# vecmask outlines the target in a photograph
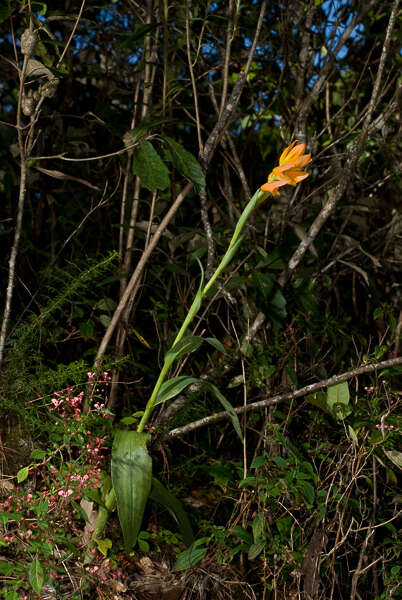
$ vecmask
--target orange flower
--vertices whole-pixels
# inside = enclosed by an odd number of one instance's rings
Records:
[[[272,193],[275,196],[279,195],[279,187],[286,185],[295,185],[310,175],[301,169],[311,162],[311,154],[304,154],[306,147],[305,143],[296,145],[298,141],[294,141],[289,147],[284,150],[279,159],[279,166],[275,167],[268,177],[268,182],[261,186],[262,190]]]

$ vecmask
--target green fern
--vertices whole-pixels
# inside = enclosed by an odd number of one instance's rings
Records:
[[[28,424],[35,426],[40,422],[39,407],[47,403],[46,396],[55,391],[86,381],[86,374],[91,366],[82,358],[66,364],[59,363],[55,366],[44,364],[40,350],[40,341],[44,327],[50,328],[57,323],[56,312],[62,310],[80,294],[84,296],[89,283],[93,287],[94,282],[105,274],[113,264],[118,256],[117,252],[112,252],[100,261],[93,264],[83,271],[76,273],[62,272],[63,283],[56,273],[44,296],[50,299],[44,308],[40,308],[40,314],[30,313],[24,322],[18,324],[14,329],[7,343],[6,367],[2,375],[0,387],[0,415],[10,413],[16,414]]]

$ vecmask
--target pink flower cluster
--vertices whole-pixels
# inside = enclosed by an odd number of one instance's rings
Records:
[[[80,407],[82,403],[84,395],[84,391],[75,396],[70,396],[75,388],[69,388],[63,392],[65,393],[55,393],[54,395],[55,397],[51,399],[53,406],[50,410],[59,410],[61,406],[61,410],[60,415],[62,418],[66,417],[66,410],[69,408],[73,409],[74,417],[75,420],[79,421],[81,417],[81,409]]]
[[[380,424],[376,424],[376,428],[380,430],[382,429],[390,431],[395,429],[397,432],[397,430],[394,425],[389,425],[383,424],[385,425]]]
[[[364,386],[364,390],[369,393],[373,394],[376,388],[373,386]]]
[[[100,565],[92,565],[94,566],[89,565],[85,567],[87,573],[95,575],[103,581],[107,580],[108,576],[110,576],[111,567],[109,559],[105,558]]]

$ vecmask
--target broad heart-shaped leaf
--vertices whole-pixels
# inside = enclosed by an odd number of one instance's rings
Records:
[[[43,569],[37,557],[32,561],[32,562],[29,568],[28,577],[29,575],[29,581],[34,591],[39,595],[43,587],[44,579],[44,574]]]
[[[29,464],[28,466],[21,468],[17,473],[17,482],[20,483],[21,483],[26,480],[29,474]]]
[[[234,428],[241,442],[243,443],[243,436],[241,430],[240,423],[237,414],[234,409],[232,405],[219,390],[215,385],[209,382],[204,382],[204,387],[210,391],[217,399],[221,403],[223,407],[228,413],[232,422]]]
[[[203,337],[197,336],[185,336],[172,348],[168,351],[165,357],[165,361],[173,362],[175,360],[182,357],[189,353],[196,351],[200,347],[204,341]]]
[[[201,380],[198,378],[183,375],[175,377],[163,383],[158,394],[155,404],[155,406],[164,402],[176,396],[182,392],[185,388],[194,383],[195,383]]]
[[[128,553],[135,544],[142,522],[145,508],[151,488],[152,478],[152,460],[148,453],[146,445],[149,438],[148,434],[125,430],[118,430],[115,435],[112,451],[111,469],[112,483],[115,494],[120,525],[123,533],[125,548]]]
[[[168,169],[151,143],[145,140],[137,147],[133,151],[133,173],[140,177],[142,186],[149,190],[154,191],[158,189],[163,190],[167,188],[170,182]]]
[[[330,412],[335,419],[344,419],[351,411],[349,404],[350,396],[348,383],[346,381],[335,385],[328,388],[327,393],[327,406]]]
[[[172,569],[173,572],[187,569],[198,564],[207,553],[207,549],[204,545],[208,538],[202,538],[197,540],[186,550],[179,555]]]
[[[186,512],[182,504],[160,481],[155,478],[152,478],[152,486],[149,498],[165,507],[176,521],[183,538],[184,543],[189,546],[193,543],[194,538],[190,522]]]
[[[306,398],[310,403],[326,412],[326,413],[330,413],[330,412],[327,405],[327,395],[326,393],[322,391],[318,391],[313,393],[306,396]]]
[[[171,138],[167,136],[163,136],[163,139],[166,143],[169,149],[173,164],[180,173],[194,184],[198,193],[203,194],[205,193],[205,177],[201,167],[196,158],[181,145]]]

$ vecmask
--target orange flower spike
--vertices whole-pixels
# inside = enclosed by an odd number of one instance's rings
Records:
[[[279,166],[275,167],[268,177],[268,182],[261,187],[262,190],[272,193],[274,195],[279,195],[279,187],[286,185],[295,185],[309,176],[309,174],[301,170],[311,162],[311,154],[304,154],[306,148],[306,144],[298,144],[295,140],[292,144],[283,151],[279,159]]]
[[[281,194],[280,193],[278,188],[284,185],[288,185],[290,183],[288,179],[277,179],[279,180],[268,182],[266,183],[261,186],[261,190],[268,192],[269,192],[274,196],[278,196]]]
[[[279,161],[279,165],[284,165],[289,163],[294,162],[298,165],[298,161],[302,156],[306,148],[306,144],[300,144],[296,145],[298,140],[296,140],[287,148],[283,152],[280,157]],[[310,159],[311,159],[311,155],[305,155]]]

